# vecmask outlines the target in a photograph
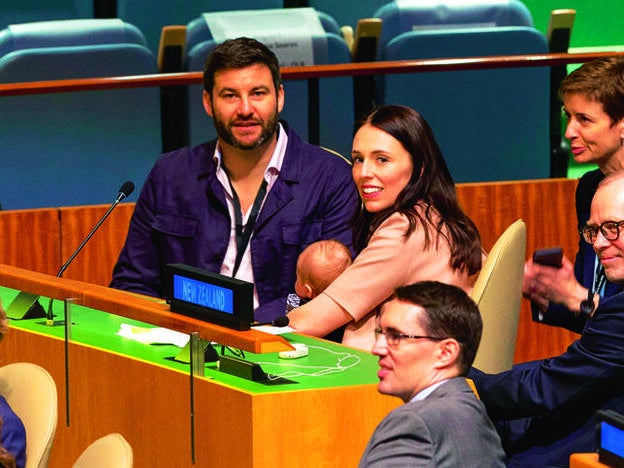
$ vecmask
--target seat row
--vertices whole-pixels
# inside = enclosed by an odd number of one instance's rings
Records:
[[[35,363],[27,362],[15,362],[0,367],[0,393],[23,423],[26,434],[26,461],[25,468],[47,468],[58,422],[58,396],[56,383],[48,371]],[[71,468],[107,468],[113,466],[120,468],[131,468],[133,464],[133,449],[120,433],[110,433],[92,442],[73,464]]]
[[[0,183],[8,188],[0,202],[5,209],[105,203],[122,180],[130,178],[140,185],[160,152],[187,144],[197,144],[215,136],[214,127],[202,108],[200,84],[172,96],[153,88],[45,95],[2,97],[0,142],[6,150],[6,170],[0,174]],[[549,71],[546,67],[434,73],[399,74],[375,77],[363,87],[357,77],[323,78],[319,81],[319,118],[310,115],[308,82],[299,79],[285,81],[286,105],[282,115],[304,138],[349,155],[354,123],[362,110],[361,102],[403,104],[419,110],[432,125],[456,182],[548,178],[549,174]],[[394,60],[547,53],[547,39],[532,27],[530,12],[517,0],[461,2],[462,7],[398,0],[386,4],[377,12],[382,25],[372,59]],[[167,47],[160,45],[158,61],[139,26],[116,19],[83,19],[10,25],[0,32],[0,83],[157,73]],[[252,25],[244,10],[201,14],[182,27],[182,41],[172,71],[200,71],[209,52],[224,38],[248,34],[267,43],[294,45],[274,49],[283,65],[301,65],[350,63],[353,51],[338,22],[328,14],[309,8],[255,10]],[[318,122],[317,137],[309,130]]]

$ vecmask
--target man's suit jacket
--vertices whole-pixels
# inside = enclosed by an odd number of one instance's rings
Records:
[[[598,186],[605,176],[600,170],[596,169],[585,173],[579,181],[576,191],[576,204],[577,226],[579,230],[586,224],[590,216],[591,202]],[[532,310],[533,320],[550,325],[563,327],[580,334],[584,328],[587,317],[582,314],[576,315],[560,304],[550,303],[545,314],[541,314],[539,308],[533,305]],[[574,265],[575,277],[580,284],[589,289],[593,288],[596,265],[596,256],[592,246],[584,241],[579,234],[579,243]],[[606,281],[604,289],[601,293],[602,298],[607,298],[621,291],[623,286]]]
[[[510,370],[499,374],[489,375],[473,370],[468,375],[474,380],[481,398],[491,418],[496,422],[509,458],[509,466],[568,466],[570,453],[595,451],[595,412],[600,409],[611,409],[624,414],[624,291],[601,302],[593,316],[588,319],[581,337],[570,345],[564,354],[551,358],[517,365]]]
[[[413,467],[417,466],[440,467],[493,467],[504,466],[504,455],[499,437],[493,425],[486,415],[485,408],[468,385],[462,376],[448,380],[438,387],[424,400],[410,402],[397,408],[387,415],[377,428],[369,441],[360,462],[360,467]]]
[[[190,148],[183,148],[161,156],[149,174],[136,204],[125,243],[113,272],[111,287],[156,296],[163,296],[163,269],[167,263],[180,263],[219,273],[227,250],[231,232],[231,222],[224,189],[217,177],[214,156],[217,140]],[[342,156],[304,142],[286,123],[280,121],[289,139],[278,178],[267,195],[256,222],[250,242],[254,282],[260,306],[284,297],[294,290],[297,259],[302,250],[311,243],[323,239],[337,239],[350,247],[352,235],[349,222],[358,204],[357,190],[352,178],[350,164]],[[256,317],[257,320],[272,320],[284,313],[284,306],[272,316]]]

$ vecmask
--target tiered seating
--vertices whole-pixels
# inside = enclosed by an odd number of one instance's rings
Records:
[[[159,92],[154,88],[109,91],[77,92],[23,96],[3,97],[0,115],[0,145],[3,149],[3,168],[0,172],[0,186],[4,187],[0,200],[4,209],[110,203],[123,180],[132,179],[140,186],[161,150]],[[0,32],[0,83],[134,75],[157,73],[155,56],[147,49],[142,34],[133,26],[116,19],[104,20],[87,19],[43,22],[10,26]]]
[[[336,20],[340,26],[349,26],[355,29],[357,24],[360,19],[373,17],[376,11],[391,0],[358,0],[357,2],[329,0],[307,0],[307,6],[315,8],[317,10],[328,14]]]
[[[167,0],[117,0],[117,14],[120,19],[135,25],[144,33],[149,48],[155,53],[157,52],[162,28],[167,25],[184,25],[204,12],[217,11],[225,11],[235,9],[245,10],[275,8],[282,8],[283,0]]]
[[[450,28],[469,27],[533,26],[530,12],[520,0],[490,0],[486,1],[474,0],[396,0],[388,3],[375,12],[374,17],[382,19],[383,25],[379,46],[380,51],[384,49],[389,41],[403,33],[415,31],[435,30],[439,31]]]
[[[3,0],[0,4],[0,29],[12,24],[24,23],[64,19],[70,19],[93,18],[94,14],[94,0],[89,0]]]
[[[407,105],[420,111],[430,123],[438,140],[455,180],[459,182],[472,181],[509,180],[549,177],[550,168],[549,131],[549,70],[545,68],[505,69],[388,75],[379,82],[378,102]],[[384,20],[379,51],[380,60],[398,60],[548,53],[546,37],[530,26],[532,22],[525,6],[514,0],[499,2],[457,2],[456,8],[444,3],[424,2],[397,1],[383,7],[376,15]]]

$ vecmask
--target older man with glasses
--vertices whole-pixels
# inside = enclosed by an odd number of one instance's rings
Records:
[[[498,435],[483,406],[464,378],[474,359],[482,333],[482,322],[476,304],[459,288],[438,282],[426,281],[396,289],[395,297],[384,305],[377,322],[373,353],[379,357],[378,390],[382,393],[399,397],[406,403],[388,414],[375,430],[360,461],[360,467],[418,466],[453,467],[504,467],[504,454]]]
[[[624,414],[624,291],[597,302],[594,292],[599,290],[602,275],[615,284],[624,284],[624,171],[619,171],[605,178],[599,186],[593,198],[588,222],[580,231],[584,240],[592,245],[601,266],[594,287],[589,291],[584,310],[588,317],[580,338],[573,342],[563,354],[552,358],[516,365],[509,371],[494,375],[483,374],[475,370],[470,372],[490,416],[497,424],[508,458],[508,466],[539,467],[567,466],[571,453],[596,451],[596,427],[595,414],[598,409],[609,409]]]

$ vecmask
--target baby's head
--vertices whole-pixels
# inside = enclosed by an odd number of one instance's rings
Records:
[[[352,263],[351,253],[347,247],[339,241],[333,240],[321,240],[311,244],[303,250],[299,256],[297,264],[297,279],[295,285],[295,291],[300,298],[307,299],[311,299],[315,297],[319,294]]]

